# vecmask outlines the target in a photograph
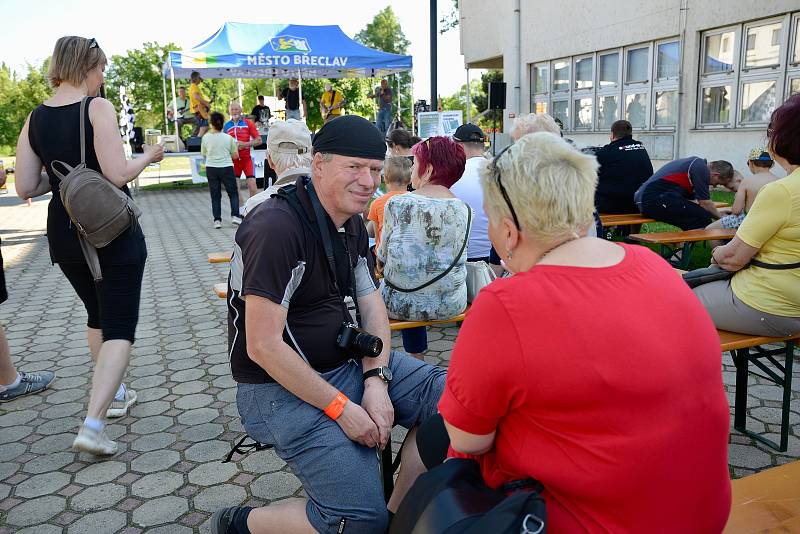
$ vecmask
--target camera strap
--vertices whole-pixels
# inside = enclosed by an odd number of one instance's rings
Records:
[[[339,264],[336,260],[335,244],[331,238],[333,223],[328,222],[329,218],[322,206],[312,180],[307,180],[306,185],[306,190],[314,208],[314,216],[317,220],[317,224],[325,253],[334,283],[341,299],[343,311],[347,322],[351,321],[350,312],[344,302],[345,297],[348,296],[352,299],[356,309],[356,321],[361,327],[361,310],[359,309],[354,286],[356,277],[349,248],[347,244],[347,237],[345,233],[344,240],[340,243],[344,251],[344,260],[347,266],[343,271],[347,273],[349,279],[346,288],[340,279],[338,268]],[[337,232],[336,239],[340,239]]]

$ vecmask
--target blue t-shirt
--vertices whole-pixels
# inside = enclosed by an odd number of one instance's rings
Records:
[[[644,192],[662,192],[673,191],[681,194],[684,198],[692,200],[710,200],[710,172],[705,159],[695,156],[676,160],[666,164],[653,174],[635,193],[634,200],[637,204],[641,203]]]

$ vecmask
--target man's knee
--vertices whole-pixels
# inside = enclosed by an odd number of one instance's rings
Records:
[[[369,534],[382,533],[387,530],[389,521],[387,508],[382,494],[373,496],[366,501],[361,500],[356,507],[346,510],[321,510],[310,500],[307,509],[308,518],[312,525],[321,533]]]

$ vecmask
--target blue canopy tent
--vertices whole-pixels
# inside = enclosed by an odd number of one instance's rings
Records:
[[[257,24],[226,22],[218,31],[190,50],[170,52],[163,66],[164,78],[171,77],[174,107],[175,103],[175,78],[188,78],[193,70],[208,78],[337,78],[380,77],[411,70],[413,57],[394,54],[372,49],[352,40],[336,25],[314,26],[275,24]],[[164,85],[166,102],[166,83]]]

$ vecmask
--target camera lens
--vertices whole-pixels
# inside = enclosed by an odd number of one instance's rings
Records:
[[[368,357],[375,357],[379,356],[383,348],[383,341],[378,337],[364,333],[358,333],[355,337],[352,344],[358,353]]]

